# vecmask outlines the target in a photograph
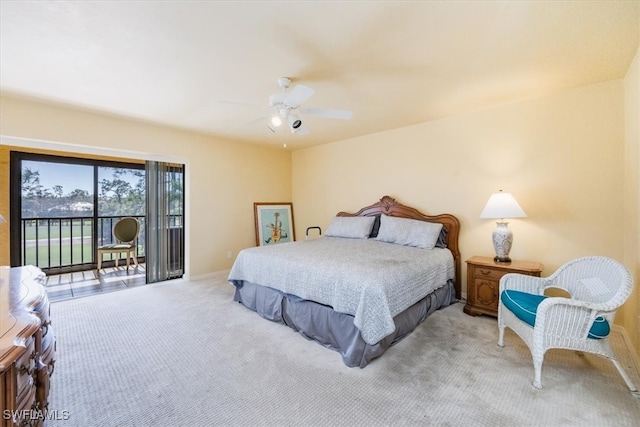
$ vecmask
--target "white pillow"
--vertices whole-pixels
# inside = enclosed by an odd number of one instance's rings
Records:
[[[363,239],[369,237],[376,217],[357,217],[334,217],[331,222],[325,234],[326,236]]]
[[[443,226],[441,223],[435,223],[405,218],[398,218],[385,215],[381,215],[380,228],[376,240],[403,245],[427,249],[433,249],[437,242],[441,230]]]

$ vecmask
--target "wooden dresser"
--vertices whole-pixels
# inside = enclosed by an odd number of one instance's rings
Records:
[[[0,427],[27,426],[45,426],[47,418],[50,378],[54,369],[55,338],[51,327],[49,303],[44,285],[47,276],[35,266],[14,267],[0,267]]]
[[[467,302],[463,310],[466,313],[474,316],[483,314],[497,317],[498,313],[499,293],[499,283],[502,276],[508,273],[516,273],[539,277],[543,267],[541,263],[525,261],[513,261],[509,263],[499,263],[494,261],[493,258],[478,256],[474,256],[466,261],[467,265]]]

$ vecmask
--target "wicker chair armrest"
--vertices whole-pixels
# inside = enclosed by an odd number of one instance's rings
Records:
[[[603,316],[612,320],[609,316],[613,314],[608,304],[594,303],[561,297],[550,297],[541,302],[537,308],[535,328],[540,330],[545,334],[554,334],[583,339],[586,337],[597,316]]]
[[[500,292],[501,294],[503,290],[515,290],[532,294],[536,294],[540,295],[543,294],[545,287],[548,286],[547,279],[538,277],[515,273],[508,273],[501,277],[499,284]]]
[[[546,306],[560,305],[576,307],[580,307],[586,310],[600,312],[601,314],[605,314],[615,312],[622,304],[615,300],[599,303],[563,297],[551,297],[543,301],[538,308],[538,312]]]

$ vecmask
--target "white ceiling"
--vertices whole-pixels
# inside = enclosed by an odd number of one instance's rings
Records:
[[[0,1],[0,88],[5,94],[31,97],[193,130],[237,141],[305,147],[405,126],[576,87],[623,78],[640,42],[640,1],[317,1]],[[265,116],[269,94],[279,91],[276,80],[282,75],[317,90],[304,107],[350,109],[355,116],[350,121],[303,116],[312,133],[295,136],[283,127],[273,134],[266,127],[267,119],[247,124],[251,120]],[[227,104],[219,101],[239,101],[251,105]]]

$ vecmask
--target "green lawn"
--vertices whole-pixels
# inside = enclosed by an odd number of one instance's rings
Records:
[[[73,220],[73,224],[70,228],[68,220],[64,220],[60,228],[60,222],[52,220],[50,227],[45,224],[35,227],[35,225],[26,225],[24,232],[24,236],[25,240],[32,240],[36,239],[36,230],[37,232],[38,239],[46,239],[49,235],[51,238],[66,237],[70,237],[72,233],[74,237],[78,237],[82,234],[84,236],[90,236],[92,232],[92,220],[84,220],[82,225],[80,220]]]
[[[93,231],[93,219],[77,219],[63,218],[59,219],[40,220],[36,228],[36,220],[29,221],[23,230],[24,234],[23,240],[24,246],[24,265],[32,264],[44,268],[76,265],[86,263],[95,263],[91,239]],[[116,259],[114,253],[104,257],[104,261]],[[140,247],[139,252],[143,256],[144,248]],[[83,242],[79,241],[80,236],[84,237]],[[103,243],[98,237],[98,243]],[[58,239],[63,239],[61,245]],[[72,236],[74,242],[69,241]],[[104,223],[108,226],[109,222]]]
[[[36,261],[36,247],[26,247],[26,254],[25,265],[33,264],[44,267],[56,267],[83,263],[89,263],[93,262],[92,249],[90,242],[83,243],[85,244],[76,243],[72,245],[68,244],[58,245],[53,245],[49,247],[45,244],[38,247]],[[73,260],[72,258],[73,251]]]

